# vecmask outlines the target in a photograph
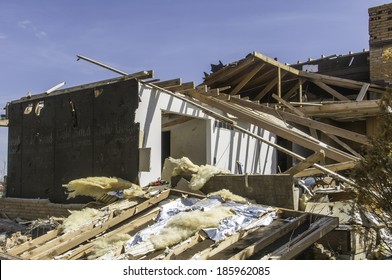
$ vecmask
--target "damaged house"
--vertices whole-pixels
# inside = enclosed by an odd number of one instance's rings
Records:
[[[392,8],[390,4],[370,9],[370,50],[341,56],[335,55],[292,65],[287,65],[254,51],[240,60],[227,64],[212,65],[211,73],[205,73],[203,84],[197,85],[177,79],[162,81],[154,79],[152,71],[144,71],[112,79],[31,96],[10,102],[6,111],[9,133],[7,199],[45,199],[66,209],[68,203],[80,205],[91,202],[92,198],[80,196],[70,199],[63,186],[78,178],[106,176],[120,178],[146,188],[142,196],[122,207],[119,201],[101,207],[98,216],[70,232],[56,229],[30,241],[10,249],[7,253],[26,259],[78,259],[92,253],[92,240],[104,233],[109,239],[116,234],[129,234],[126,245],[118,246],[110,252],[112,258],[141,259],[199,259],[288,259],[296,257],[315,242],[330,244],[333,238],[337,238],[336,247],[345,247],[341,254],[351,258],[365,258],[367,251],[350,216],[339,217],[339,209],[357,210],[348,197],[341,193],[341,189],[356,184],[347,175],[361,157],[362,148],[369,145],[369,136],[377,133],[377,118],[383,113],[378,104],[391,80],[384,75],[392,66],[381,58],[383,53],[391,48],[391,31],[378,34],[379,24]],[[155,247],[154,238],[136,242],[134,237],[155,234],[146,230],[155,221],[164,221],[163,227],[171,224],[163,218],[165,205],[173,205],[172,209],[187,209],[182,211],[208,211],[213,205],[224,208],[211,224],[194,228],[190,235]],[[221,170],[206,179],[204,184],[196,190],[188,187],[190,175],[174,179],[169,159],[187,158],[200,170],[202,166],[213,166]],[[261,223],[256,227],[244,227],[222,239],[215,239],[209,234],[219,232],[219,221],[255,209],[261,212],[251,222]],[[322,202],[306,205],[303,194],[312,193],[308,184],[294,185],[299,179],[321,175],[330,178],[328,187],[324,190]],[[233,197],[224,200],[222,189],[243,197],[250,209],[232,203]],[[365,226],[372,218],[361,213],[355,222],[366,235],[371,231]],[[271,222],[261,229],[262,220],[270,214]],[[342,205],[333,204],[338,198],[344,197]],[[258,205],[268,205],[274,209],[262,208]],[[210,198],[218,193],[219,198]],[[337,217],[328,217],[331,212]]]

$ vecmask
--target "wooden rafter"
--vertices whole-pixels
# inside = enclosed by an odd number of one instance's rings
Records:
[[[317,81],[330,85],[338,86],[340,87],[359,90],[362,88],[365,83],[363,82],[341,78],[326,75],[301,71],[299,73],[299,77],[303,77],[313,81]],[[371,84],[369,88],[370,91],[383,94],[384,92],[385,94],[385,87],[380,86],[373,84]]]
[[[49,240],[42,240],[46,243],[40,244],[41,246],[36,248],[32,247],[28,251],[20,252],[23,259],[33,259],[37,260],[44,259],[49,259],[55,255],[59,255],[75,247],[89,239],[130,218],[144,210],[167,198],[170,192],[169,190],[165,190],[157,196],[152,197],[133,207],[126,210],[119,215],[114,217],[110,215],[109,219],[98,227],[93,224],[90,224],[79,229],[73,232],[66,233],[59,236],[54,236],[54,238]]]
[[[324,90],[329,93],[333,96],[339,100],[344,101],[350,100],[350,99],[340,93],[328,85],[320,81],[314,80],[312,80],[313,83]]]
[[[274,87],[279,83],[279,77],[277,76],[267,84],[265,88],[258,94],[257,93],[256,97],[253,99],[260,100]],[[281,78],[283,78],[287,73],[288,72],[283,72],[280,77]]]
[[[325,168],[335,172],[340,171],[351,169],[355,167],[358,163],[357,161],[349,161],[347,162],[337,163],[335,164],[325,165]],[[306,177],[324,173],[324,172],[317,168],[308,168],[294,175],[293,177]]]
[[[182,83],[181,85],[170,87],[170,90],[174,92],[180,92],[185,90],[194,89],[195,87],[195,83],[193,82],[185,82],[187,83]]]
[[[182,78],[179,78],[170,80],[162,81],[161,81],[153,83],[154,84],[160,87],[168,89],[167,88],[175,87],[173,86],[178,86],[182,84],[181,79]]]
[[[265,129],[279,136],[289,140],[299,145],[315,151],[319,151],[323,145],[318,141],[312,138],[301,135],[285,127],[276,124],[270,120],[272,116],[266,117],[268,116],[262,117],[247,109],[239,106],[235,106],[230,104],[226,102],[223,102],[218,99],[193,92],[189,95],[203,102],[204,103],[219,109],[223,111],[238,117],[243,120]],[[355,160],[356,158],[348,154],[338,150],[332,147],[325,147],[326,156],[339,162],[351,160]]]
[[[0,120],[0,127],[7,127],[9,123],[9,120],[7,119],[3,120]]]
[[[300,162],[294,166],[293,166],[284,172],[284,174],[289,174],[292,176],[293,176],[303,170],[324,159],[325,155],[324,151],[323,150],[319,150],[321,151],[315,153],[308,157],[303,161]]]
[[[333,135],[326,134],[326,135],[342,147],[348,151],[355,156],[359,158],[362,158],[362,156],[357,152],[353,149],[347,144],[338,138],[337,136]]]
[[[302,117],[305,117],[305,114],[303,113],[288,102],[281,98],[275,94],[272,94],[272,97],[276,100],[281,103],[293,112],[298,115]]]
[[[266,65],[264,64],[260,64],[255,66],[254,67],[242,80],[230,93],[232,95],[234,95],[240,92],[241,89]]]
[[[252,57],[248,57],[243,60],[239,62],[235,65],[228,65],[214,73],[213,73],[205,78],[205,83],[209,84],[209,85],[232,77],[239,72],[250,65],[254,62],[254,58]]]
[[[344,102],[324,103],[320,106],[304,106],[297,109],[302,111],[305,115],[315,117],[338,117],[343,116],[348,117],[351,115],[365,115],[369,114],[377,115],[381,113],[379,105],[379,100],[364,100],[359,102],[355,101]]]
[[[272,115],[282,120],[287,121],[293,122],[307,127],[316,129],[327,134],[331,134],[359,143],[368,145],[368,140],[367,136],[354,132],[331,125],[308,118],[304,117],[301,117],[291,113],[271,108],[264,105],[253,102],[250,102],[242,99],[230,99],[229,101],[227,95],[222,94],[214,97],[224,100],[228,100],[229,102],[235,103],[241,106],[245,107]]]
[[[364,98],[369,88],[370,84],[368,83],[364,83],[356,99],[356,101],[362,101]]]

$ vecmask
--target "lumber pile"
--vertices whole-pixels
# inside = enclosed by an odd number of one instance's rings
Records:
[[[135,204],[126,199],[117,201],[100,209],[95,209],[94,214],[84,222],[65,231],[63,225],[41,236],[8,249],[4,254],[15,258],[36,260],[47,259],[238,259],[258,258],[279,259],[289,259],[294,257],[337,226],[337,219],[335,218],[280,209],[251,203],[244,199],[224,191],[204,196],[191,195],[175,190],[163,190],[158,193],[155,191],[147,192],[146,196]],[[290,246],[283,240],[290,240]],[[124,208],[124,201],[129,204]]]

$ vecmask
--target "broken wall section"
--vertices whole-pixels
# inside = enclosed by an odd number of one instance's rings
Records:
[[[21,218],[27,220],[44,219],[50,217],[68,217],[70,214],[69,210],[81,210],[83,206],[82,204],[56,204],[52,203],[47,199],[32,199],[10,198],[0,198],[0,208],[1,214],[11,219]]]

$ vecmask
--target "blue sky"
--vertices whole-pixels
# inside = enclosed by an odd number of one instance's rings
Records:
[[[388,3],[387,1],[365,0],[331,0],[327,1],[297,0],[260,0],[226,1],[148,0],[109,1],[91,0],[69,0],[33,1],[1,0],[0,8],[0,108],[4,107],[8,101],[16,100],[30,92],[34,94],[43,92],[64,80],[68,87],[114,77],[114,73],[83,61],[76,62],[77,53],[92,58],[129,73],[154,69],[156,78],[163,80],[181,77],[185,81],[201,82],[204,71],[209,72],[211,63],[237,61],[254,50],[271,57],[277,57],[282,63],[293,63],[322,55],[345,54],[350,51],[358,52],[368,48],[368,8]],[[0,164],[6,160],[7,142],[7,128],[0,128]]]

